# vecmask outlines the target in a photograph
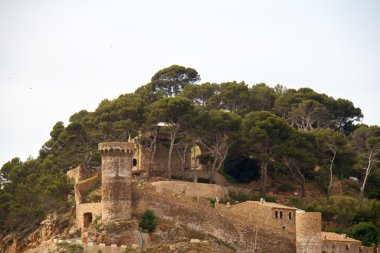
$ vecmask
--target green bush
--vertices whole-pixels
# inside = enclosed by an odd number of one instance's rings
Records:
[[[293,206],[297,208],[302,208],[302,203],[300,199],[295,197],[291,199],[291,203],[292,205]]]
[[[230,199],[231,199],[238,202],[242,202],[250,200],[254,200],[254,197],[247,195],[243,193],[236,193],[231,191],[230,193],[229,191],[229,195]]]
[[[142,215],[139,222],[139,227],[145,231],[149,232],[153,232],[155,229],[157,225],[157,219],[155,215],[152,210],[148,209],[142,214]]]
[[[378,231],[374,224],[371,222],[360,222],[352,228],[352,232],[349,234],[356,239],[361,240],[365,246],[370,246],[377,243]]]

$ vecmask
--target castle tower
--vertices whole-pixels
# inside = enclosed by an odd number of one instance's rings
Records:
[[[99,143],[98,149],[101,154],[102,162],[102,219],[105,221],[124,219],[130,219],[132,212],[132,160],[134,152],[134,147],[133,143],[123,142],[107,142],[105,143]]]
[[[322,252],[322,237],[321,239],[322,222],[321,213],[317,212],[305,212],[301,210],[296,212],[296,245],[297,253],[318,253]]]

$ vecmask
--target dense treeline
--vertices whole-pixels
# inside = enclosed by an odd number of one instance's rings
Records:
[[[262,83],[253,85],[249,85],[243,82],[207,83],[198,84],[200,77],[196,70],[176,65],[158,71],[151,79],[151,82],[138,88],[134,93],[124,94],[113,100],[104,99],[93,113],[83,110],[72,115],[68,125],[64,126],[63,122],[56,122],[50,134],[50,139],[42,146],[37,159],[23,163],[16,159],[4,165],[2,169],[3,177],[9,181],[0,192],[0,227],[13,228],[19,225],[12,216],[18,214],[13,210],[39,207],[32,212],[33,220],[38,221],[42,214],[54,208],[61,208],[69,188],[62,174],[70,168],[79,164],[98,166],[101,160],[96,150],[97,143],[107,141],[126,141],[129,137],[139,137],[138,132],[149,133],[137,140],[147,144],[150,150],[154,152],[157,141],[165,141],[169,149],[168,156],[167,175],[171,178],[171,156],[173,152],[184,153],[194,145],[200,146],[202,151],[200,159],[203,163],[207,163],[211,173],[211,182],[216,172],[221,171],[239,182],[248,182],[259,178],[263,195],[272,185],[268,185],[268,178],[287,178],[297,184],[302,196],[305,196],[305,185],[307,181],[318,180],[320,187],[330,194],[334,178],[346,178],[354,176],[360,179],[360,191],[362,196],[380,199],[380,173],[377,169],[380,152],[380,127],[359,124],[363,116],[360,108],[355,107],[351,101],[343,99],[337,99],[316,92],[309,88],[291,89],[278,85],[273,88]],[[30,193],[38,197],[30,198],[29,205],[18,198],[27,198],[27,193],[22,191],[26,187]],[[52,196],[57,198],[57,202],[50,204]],[[159,122],[164,122],[166,127],[159,127]],[[44,181],[45,176],[49,178],[48,183]],[[158,140],[164,135],[166,140]]]

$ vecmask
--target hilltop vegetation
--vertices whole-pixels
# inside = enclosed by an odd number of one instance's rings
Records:
[[[216,172],[220,171],[237,182],[247,183],[253,180],[260,180],[262,194],[266,194],[269,188],[278,187],[276,179],[269,185],[269,179],[280,178],[295,183],[287,190],[298,189],[302,198],[306,195],[305,187],[308,182],[314,182],[328,197],[335,179],[347,179],[351,176],[359,179],[354,191],[357,197],[374,199],[372,212],[379,212],[380,187],[380,174],[378,161],[380,154],[380,127],[359,124],[363,116],[360,108],[355,107],[351,101],[318,93],[309,88],[289,89],[281,85],[270,87],[263,83],[250,85],[243,82],[201,83],[199,75],[195,69],[174,65],[159,71],[151,78],[151,82],[138,88],[134,93],[123,94],[112,100],[104,99],[94,112],[80,111],[70,116],[70,123],[66,126],[61,122],[57,122],[50,133],[50,139],[43,144],[37,158],[22,162],[16,158],[3,165],[1,172],[6,182],[0,192],[0,231],[18,230],[38,223],[47,212],[68,208],[66,199],[71,187],[64,174],[70,168],[79,164],[87,166],[100,166],[100,158],[97,152],[97,143],[108,141],[126,141],[130,137],[137,137],[139,132],[150,132],[144,139],[137,140],[147,144],[152,152],[159,140],[169,147],[167,176],[171,178],[171,156],[173,152],[184,153],[194,145],[198,145],[202,151],[200,161],[208,166],[211,172],[211,182]],[[371,221],[379,226],[378,215],[373,215],[368,218],[353,218],[344,226],[350,226],[359,221]],[[159,122],[165,122],[166,128],[158,128]],[[158,132],[167,137],[158,140]],[[310,207],[318,210],[318,204]]]

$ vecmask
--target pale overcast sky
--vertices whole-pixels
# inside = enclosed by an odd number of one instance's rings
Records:
[[[113,99],[124,93],[132,92],[139,86],[147,83],[155,72],[165,67],[176,64],[195,68],[201,74],[202,82],[243,81],[249,84],[264,82],[271,86],[279,83],[291,88],[308,87],[336,98],[341,97],[353,101],[364,113],[364,123],[380,125],[379,107],[380,63],[380,0],[273,0],[257,1],[186,0],[118,1],[82,0],[0,0],[0,165],[16,156],[24,160],[30,155],[37,156],[39,148],[47,141],[53,125],[58,121],[68,122],[69,116],[82,109],[94,110],[103,98]]]

